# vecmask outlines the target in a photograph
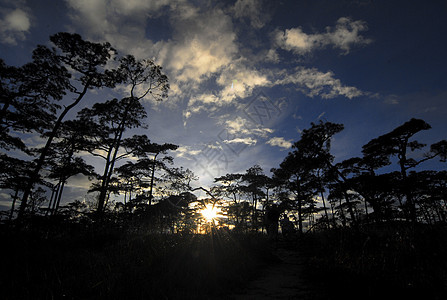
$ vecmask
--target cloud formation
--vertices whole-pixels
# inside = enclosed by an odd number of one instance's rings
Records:
[[[290,51],[300,55],[306,54],[317,49],[321,49],[330,46],[342,50],[344,54],[348,54],[351,48],[355,45],[363,45],[371,43],[371,40],[363,37],[360,32],[368,30],[365,22],[360,20],[354,21],[346,17],[342,17],[337,20],[335,28],[329,27],[326,28],[326,32],[322,33],[308,34],[303,31],[300,27],[288,29],[284,31],[277,31],[275,35],[275,39],[278,46],[283,49]]]
[[[255,145],[257,142],[258,141],[250,137],[245,137],[247,138],[236,138],[229,140],[225,140],[222,142],[229,144],[238,144]]]
[[[18,40],[25,40],[26,36],[31,26],[30,16],[24,9],[20,8],[16,8],[14,9],[4,9],[0,10],[0,41],[5,44],[16,45]]]
[[[200,82],[230,63],[234,59],[238,49],[235,43],[236,36],[232,28],[231,18],[218,8],[211,8],[199,13],[199,9],[186,4],[181,7],[172,8],[170,19],[174,28],[174,35],[171,40],[163,43],[159,53],[158,58],[166,68],[168,68],[179,82],[188,82],[190,79],[196,82]]]
[[[191,147],[187,146],[179,146],[175,151],[177,157],[185,157],[198,155],[201,151],[202,150],[192,150]]]
[[[275,85],[284,85],[293,84],[295,88],[310,97],[318,96],[327,99],[336,98],[334,97],[343,96],[350,99],[368,94],[355,87],[343,85],[340,80],[334,77],[334,73],[330,71],[326,72],[321,72],[314,68],[305,68],[300,66],[300,67],[295,68],[294,72],[283,75],[283,77],[275,82]]]
[[[259,124],[256,124],[246,119],[239,116],[231,120],[226,120],[223,122],[229,134],[236,135],[253,135],[261,137],[265,137],[269,135],[267,134],[274,133],[272,129],[264,127]]]
[[[274,137],[270,139],[265,143],[272,146],[276,146],[284,149],[288,149],[292,147],[292,142],[290,141],[285,140],[283,137]]]
[[[277,74],[269,70],[262,69],[262,64],[256,64],[246,55],[233,24],[237,19],[250,21],[251,26],[255,29],[263,28],[269,17],[265,10],[265,2],[252,0],[239,0],[233,5],[227,7],[210,3],[200,6],[188,0],[177,1],[169,0],[148,1],[142,0],[98,0],[94,1],[80,0],[66,0],[70,11],[69,15],[76,28],[83,28],[89,38],[105,39],[118,49],[142,58],[153,57],[158,64],[162,65],[170,81],[170,105],[184,104],[183,111],[184,125],[193,114],[206,113],[217,113],[222,109],[240,108],[240,100],[251,96],[255,88],[279,85],[294,84],[298,90],[311,97],[318,96],[329,98],[340,96],[351,98],[362,95],[361,91],[354,87],[344,85],[330,72],[323,73],[315,69],[297,68]],[[328,27],[325,33],[307,34],[299,27],[276,33],[276,43],[281,48],[298,53],[304,53],[320,48],[331,46],[342,50],[347,54],[353,45],[364,44],[370,42],[359,34],[367,29],[364,21],[353,21],[348,18],[340,18],[334,27]],[[169,25],[170,31],[159,40],[152,39],[153,25],[148,20],[164,19]],[[264,60],[277,64],[280,60],[277,50],[266,47]]]

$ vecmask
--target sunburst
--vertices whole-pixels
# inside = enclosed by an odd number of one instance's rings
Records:
[[[219,209],[211,204],[207,204],[204,209],[203,208],[200,212],[204,219],[208,222],[210,222],[217,218],[219,214]]]

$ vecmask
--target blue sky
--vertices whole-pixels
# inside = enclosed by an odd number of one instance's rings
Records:
[[[75,32],[92,41],[108,41],[122,54],[130,53],[139,58],[152,58],[163,67],[170,80],[171,89],[169,98],[162,103],[144,102],[149,112],[147,135],[155,142],[178,144],[181,148],[174,154],[176,165],[192,169],[201,179],[197,184],[209,185],[213,178],[229,173],[242,172],[255,164],[260,164],[267,173],[284,159],[292,142],[299,139],[301,130],[309,127],[311,122],[322,120],[345,124],[345,130],[334,137],[333,152],[337,161],[360,155],[362,146],[370,140],[391,130],[413,117],[423,119],[431,125],[432,129],[417,136],[420,141],[430,144],[446,138],[447,90],[447,60],[446,55],[447,1],[319,1],[266,1],[244,0],[231,1],[171,0],[39,0],[0,0],[0,56],[10,65],[20,65],[30,60],[31,52],[37,44],[47,44],[49,35],[62,31]],[[80,195],[87,184],[84,178],[75,178],[67,192]],[[91,106],[95,102],[107,100],[107,94],[89,94],[79,108]],[[433,161],[425,167],[438,169],[446,167]],[[38,138],[30,139],[37,144]]]

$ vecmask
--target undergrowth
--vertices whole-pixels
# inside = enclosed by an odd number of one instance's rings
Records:
[[[301,241],[301,248],[308,258],[307,273],[313,281],[317,281],[324,285],[337,300],[339,296],[348,299],[376,299],[397,297],[401,299],[445,299],[447,292],[447,259],[445,255],[447,248],[447,229],[442,227],[419,225],[415,227],[408,224],[382,224],[356,229],[335,229],[307,234]]]
[[[238,235],[223,231],[215,232],[211,235],[189,235],[133,234],[111,230],[96,230],[90,229],[71,235],[59,235],[55,238],[51,233],[42,234],[5,230],[1,232],[3,262],[0,280],[2,299],[186,299],[198,299],[224,295],[243,286],[271,256],[266,239],[261,235],[250,234]]]

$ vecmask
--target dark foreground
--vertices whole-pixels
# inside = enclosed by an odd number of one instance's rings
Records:
[[[447,260],[446,256],[447,232],[443,227],[423,227],[410,230],[406,227],[383,225],[360,230],[339,229],[310,234],[288,240],[280,239],[278,243],[271,243],[261,234],[236,234],[225,231],[217,231],[210,235],[167,235],[136,233],[132,234],[101,228],[68,232],[60,230],[56,233],[47,231],[19,232],[11,228],[1,227],[1,253],[0,298],[5,299],[240,299],[374,299],[396,297],[400,299],[445,299],[447,288]]]

